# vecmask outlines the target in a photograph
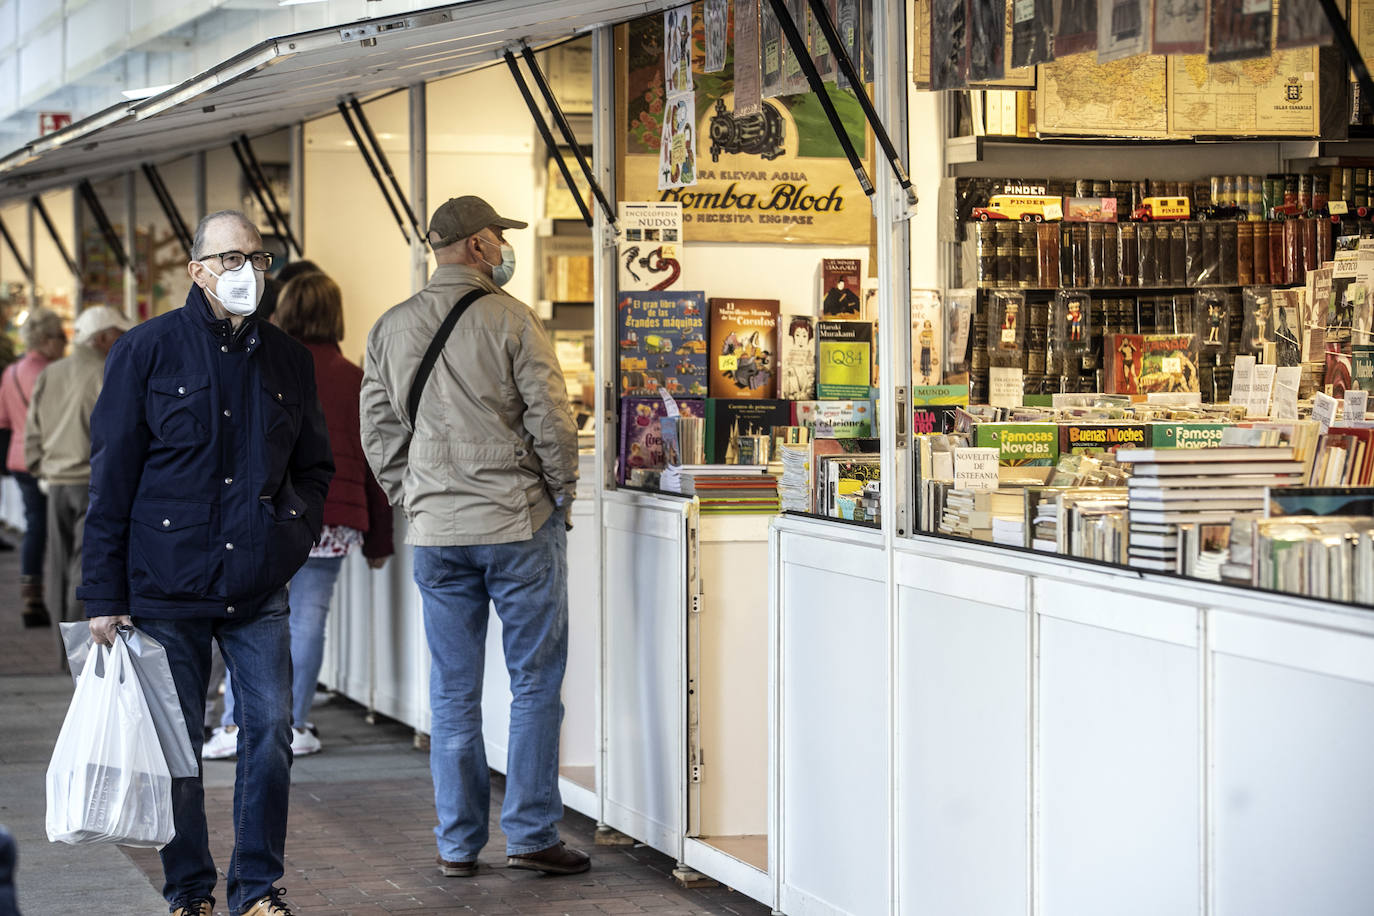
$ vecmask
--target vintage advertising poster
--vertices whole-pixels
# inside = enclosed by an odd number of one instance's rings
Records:
[[[760,57],[759,12],[759,0],[734,0],[734,36],[733,51],[736,116],[753,116],[761,113],[762,107]]]
[[[1053,0],[1011,0],[1010,5],[1012,12],[1012,34],[1009,66],[1013,68],[1029,68],[1053,59],[1054,53],[1052,34],[1053,16]]]
[[[966,0],[929,0],[931,25],[930,36],[930,84],[932,90],[962,89],[967,86],[968,48],[966,25]]]
[[[1319,0],[1278,0],[1275,47],[1281,49],[1332,44],[1333,38],[1330,23]]]
[[[1098,0],[1053,0],[1054,18],[1055,59],[1096,49],[1098,34]]]
[[[664,58],[666,95],[670,97],[693,91],[692,72],[692,11],[691,6],[667,10],[663,15],[663,46],[666,52]]]
[[[619,292],[678,289],[681,284],[682,209],[680,204],[671,202],[620,202],[618,206],[618,222],[621,230],[618,242],[618,288]]]
[[[705,300],[703,292],[628,292],[619,294],[617,301],[617,321],[620,385],[620,396],[644,396],[656,394],[663,388],[675,397],[706,397],[707,359],[705,337]]]
[[[1201,55],[1174,56],[1169,59],[1169,130],[1176,135],[1272,135],[1317,136],[1320,132],[1320,108],[1318,94],[1318,51],[1314,48],[1278,52],[1260,59],[1210,65]]]
[[[1104,63],[1144,53],[1149,46],[1149,27],[1151,19],[1151,0],[1101,0],[1098,19],[1098,63]]]
[[[786,400],[811,400],[815,399],[816,368],[815,319],[809,315],[785,315],[780,318],[781,359],[780,397]]]
[[[783,242],[853,245],[870,237],[871,210],[813,92],[763,101],[757,115],[745,116],[734,110],[733,61],[717,74],[695,74],[695,118],[690,130],[696,186],[659,190],[664,118],[667,110],[662,93],[662,29],[646,27],[644,18],[628,24],[627,54],[620,56],[618,149],[624,153],[622,198],[633,200],[657,200],[682,204],[685,231],[694,241]],[[831,89],[830,96],[857,149],[869,160],[872,148],[861,109],[852,94]]]
[[[856,319],[860,317],[861,303],[859,296],[862,284],[861,277],[861,262],[857,259],[835,259],[827,258],[822,260],[822,286],[820,314],[827,319]]]
[[[1207,57],[1209,63],[1216,63],[1266,57],[1270,54],[1273,20],[1273,11],[1269,0],[1210,0]]]
[[[1041,134],[1143,137],[1164,137],[1168,135],[1169,121],[1166,106],[1166,58],[1147,54],[1099,65],[1091,54],[1081,54],[1055,60],[1040,67],[1039,86],[1036,97],[1038,129]]]
[[[674,96],[669,96],[661,131],[659,165],[657,187],[661,191],[691,186],[696,183],[695,147],[696,141],[695,118],[695,94],[690,92]]]
[[[712,298],[709,303],[710,324],[709,371],[708,395],[713,398],[775,398],[777,394],[777,365],[779,305],[778,300]]]
[[[968,57],[968,79],[970,83],[996,81],[1001,80],[1005,75],[1005,47],[1007,0],[969,0],[967,7],[969,44]]]
[[[1150,49],[1152,54],[1200,54],[1206,50],[1207,7],[1205,0],[1152,0],[1152,31]]]
[[[728,23],[730,4],[729,0],[704,0],[703,9],[703,16],[705,36],[705,49],[704,72],[711,73],[719,72],[725,67]]]

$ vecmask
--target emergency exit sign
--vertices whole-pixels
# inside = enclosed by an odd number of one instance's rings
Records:
[[[72,116],[70,112],[39,112],[39,135],[44,136],[70,126],[72,122]]]

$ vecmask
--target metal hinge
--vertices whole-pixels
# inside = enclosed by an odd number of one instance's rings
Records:
[[[698,784],[704,781],[704,757],[699,747],[695,752],[695,759],[690,761],[690,778],[692,783]]]
[[[908,386],[898,386],[895,391],[895,448],[900,449],[906,449],[909,423],[908,405],[910,396]]]
[[[703,595],[699,593],[691,596],[691,606],[690,610],[692,614],[700,614],[703,610]]]
[[[373,45],[377,36],[393,32],[428,26],[452,20],[451,12],[446,11],[393,19],[385,19],[356,24],[339,30],[340,42],[347,42],[372,39]]]

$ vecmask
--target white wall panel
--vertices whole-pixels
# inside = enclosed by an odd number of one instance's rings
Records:
[[[23,105],[35,101],[43,95],[60,88],[63,78],[63,58],[62,25],[59,21],[54,27],[24,38],[18,52],[19,62],[19,103]],[[37,133],[36,123],[33,132]]]
[[[46,29],[52,19],[61,15],[63,8],[62,0],[16,0],[18,11],[18,25],[19,35],[26,40],[30,37],[32,32],[41,28]],[[117,3],[105,0],[113,6]]]
[[[86,4],[70,13],[67,20],[66,36],[67,66],[73,72],[67,76],[68,80],[90,68],[97,67],[112,60],[128,48],[130,6],[136,7],[140,5],[97,1]]]
[[[18,39],[18,0],[0,0],[0,51],[6,50]]]
[[[1007,916],[1027,913],[1029,862],[1029,744],[1029,673],[1025,578],[1018,577],[1010,590],[1019,607],[1005,607],[939,592],[970,579],[967,568],[941,563],[956,575],[928,580],[926,589],[899,589],[898,742],[899,911],[912,914],[959,914],[963,916]]]
[[[1043,616],[1039,620],[1039,760],[1038,821],[1040,913],[1051,916],[1109,912],[1121,916],[1197,913],[1201,898],[1200,670],[1198,649],[1095,626]],[[1101,590],[1096,604],[1106,612],[1117,595]]]
[[[1369,913],[1374,896],[1374,820],[1369,816],[1374,807],[1374,735],[1369,726],[1374,720],[1374,671],[1368,671],[1363,681],[1217,652],[1214,664],[1214,826],[1215,913],[1219,916],[1280,916],[1297,913],[1349,916]],[[1370,641],[1347,634],[1345,640]]]
[[[785,534],[782,540],[781,601],[778,612],[783,663],[780,688],[781,744],[781,909],[785,912],[876,914],[887,911],[891,807],[889,803],[889,715],[890,689],[885,583],[839,571],[789,562],[791,545],[811,539]]]

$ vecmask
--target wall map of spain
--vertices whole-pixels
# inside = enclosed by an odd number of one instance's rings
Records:
[[[760,110],[746,114],[736,111],[732,38],[727,41],[728,56],[722,72],[703,72],[704,34],[699,14],[694,17],[692,44],[696,150],[696,183],[661,191],[658,182],[660,134],[665,107],[662,19],[652,16],[628,23],[619,89],[619,149],[624,150],[622,200],[680,202],[683,208],[684,235],[693,241],[768,242],[792,241],[816,244],[851,244],[869,238],[872,210],[813,92],[763,99]],[[852,93],[826,85],[854,146],[863,154],[872,175],[872,147],[861,110]]]
[[[1039,132],[1045,134],[1150,137],[1168,136],[1166,76],[1165,58],[1159,56],[1143,55],[1098,65],[1093,51],[1061,58],[1041,66],[1036,103]]]

